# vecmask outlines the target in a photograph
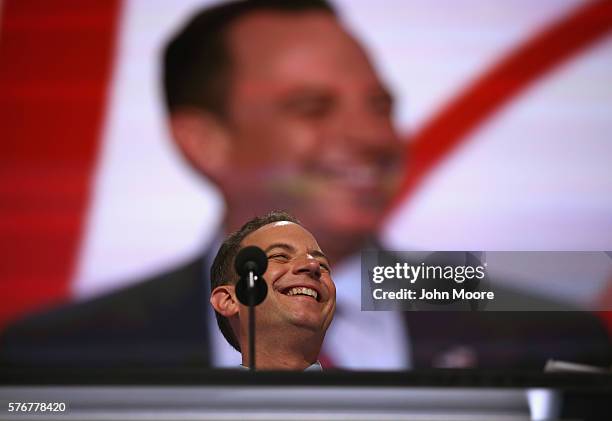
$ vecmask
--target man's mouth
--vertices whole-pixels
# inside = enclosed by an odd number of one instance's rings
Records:
[[[313,289],[306,287],[294,287],[282,292],[284,295],[291,296],[303,296],[312,297],[314,300],[319,301],[318,298],[318,292]]]
[[[318,169],[318,173],[326,179],[335,181],[357,188],[374,188],[379,187],[381,181],[382,173],[380,169],[373,166],[365,165],[338,165],[334,166],[327,166]]]

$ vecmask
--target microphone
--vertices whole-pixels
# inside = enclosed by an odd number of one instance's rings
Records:
[[[240,275],[240,279],[236,286],[236,294],[238,299],[243,305],[254,306],[259,305],[266,297],[268,289],[267,285],[262,275],[265,273],[268,263],[267,257],[263,250],[255,246],[249,246],[241,249],[235,258],[234,265],[236,272]]]
[[[250,272],[252,272],[256,275],[263,275],[267,268],[268,262],[266,254],[259,247],[253,246],[249,246],[241,249],[238,253],[235,260],[235,271],[242,277],[246,275]]]

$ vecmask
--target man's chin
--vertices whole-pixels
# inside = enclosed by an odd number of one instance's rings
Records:
[[[321,332],[324,325],[324,317],[320,308],[314,308],[309,305],[305,306],[300,305],[300,303],[297,303],[289,308],[285,308],[282,312],[284,315],[286,326],[292,326],[298,328],[305,333],[314,333]]]
[[[291,317],[291,323],[297,330],[299,332],[308,336],[311,335],[316,335],[316,336],[325,334],[325,330],[323,327],[323,321],[316,319],[306,318],[297,316],[295,317]]]

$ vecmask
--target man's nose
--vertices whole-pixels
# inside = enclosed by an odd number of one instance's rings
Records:
[[[306,255],[301,258],[297,260],[294,266],[293,270],[295,274],[306,274],[315,280],[319,280],[321,276],[321,270],[319,261],[312,256]]]

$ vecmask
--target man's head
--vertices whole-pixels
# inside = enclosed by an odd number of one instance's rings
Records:
[[[245,1],[219,6],[200,13],[167,47],[165,59],[165,87],[173,134],[184,154],[198,171],[206,175],[219,186],[227,202],[227,225],[231,231],[250,215],[264,213],[273,208],[288,209],[307,225],[330,253],[336,256],[343,254],[343,248],[355,248],[378,227],[401,177],[401,145],[391,120],[393,101],[361,47],[341,26],[332,8],[325,1],[288,1],[261,0]]]
[[[215,310],[220,329],[230,344],[240,351],[240,338],[244,336],[248,320],[246,307],[238,303],[235,293],[235,284],[239,281],[233,265],[235,257],[240,249],[247,246],[256,246],[264,250],[268,258],[268,267],[264,275],[268,288],[268,296],[257,308],[257,329],[266,335],[299,341],[300,338],[307,338],[321,341],[333,317],[335,309],[335,287],[331,277],[329,263],[313,236],[292,216],[283,212],[273,212],[265,216],[252,219],[224,241],[213,263],[211,270],[211,303]]]

